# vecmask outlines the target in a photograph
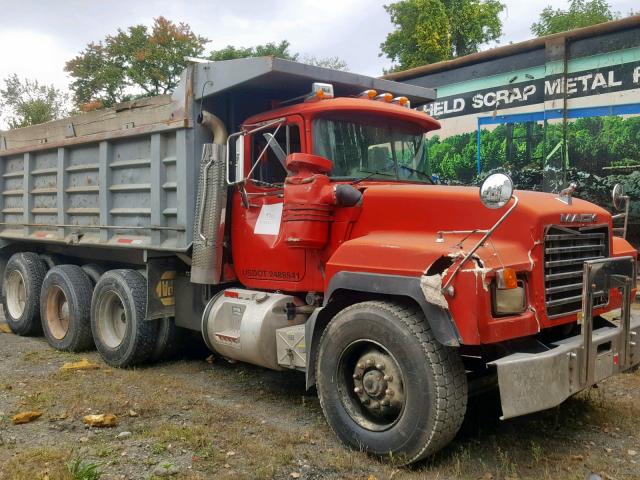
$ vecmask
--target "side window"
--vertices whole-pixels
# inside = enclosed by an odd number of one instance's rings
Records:
[[[276,184],[283,183],[287,174],[284,164],[287,154],[301,152],[300,130],[298,125],[293,124],[289,125],[282,125],[279,129],[276,127],[253,134],[251,142],[251,163],[252,167],[258,162],[253,172],[252,177],[259,185],[262,182],[270,184]]]

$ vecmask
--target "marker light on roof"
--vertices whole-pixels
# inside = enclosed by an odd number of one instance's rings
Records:
[[[363,98],[374,99],[377,95],[377,91],[372,89],[369,89],[362,92],[358,95],[358,98]]]
[[[392,101],[393,99],[393,95],[390,93],[383,93],[381,94],[376,96],[375,99],[376,100],[386,102],[388,103]]]
[[[309,101],[327,99],[334,98],[333,84],[314,82],[312,85],[312,91],[310,95],[304,101]]]
[[[392,103],[409,108],[410,108],[410,102],[407,97],[401,96],[399,97],[395,97],[392,101]]]

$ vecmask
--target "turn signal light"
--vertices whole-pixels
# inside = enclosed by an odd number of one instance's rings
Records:
[[[372,89],[369,89],[362,92],[358,95],[358,98],[362,98],[373,99],[377,96],[377,91]]]
[[[516,271],[511,268],[505,268],[496,271],[497,287],[499,289],[513,289],[518,286],[517,279]]]
[[[393,95],[390,93],[383,93],[381,94],[376,96],[374,100],[383,101],[388,103],[392,102],[393,98]]]

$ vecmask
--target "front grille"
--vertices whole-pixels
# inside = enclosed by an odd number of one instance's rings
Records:
[[[548,318],[553,318],[578,312],[582,307],[582,289],[583,261],[607,257],[609,253],[609,234],[607,226],[589,227],[569,227],[552,226],[547,229],[544,241],[545,300]],[[594,296],[594,306],[601,306],[608,303],[608,292],[597,292]]]

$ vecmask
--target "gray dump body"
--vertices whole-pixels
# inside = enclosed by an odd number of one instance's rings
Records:
[[[250,115],[269,109],[271,100],[291,98],[309,91],[312,81],[333,83],[337,95],[353,95],[369,87],[409,97],[416,106],[431,100],[436,96],[430,89],[310,66],[268,57],[192,65],[184,72],[179,85],[173,94],[124,103],[115,107],[21,129],[0,133],[0,237],[6,241],[32,241],[75,245],[162,250],[185,252],[192,245],[198,175],[203,144],[211,141],[211,133],[195,121],[201,108],[207,110],[222,118],[230,131],[236,131],[242,121]]]

